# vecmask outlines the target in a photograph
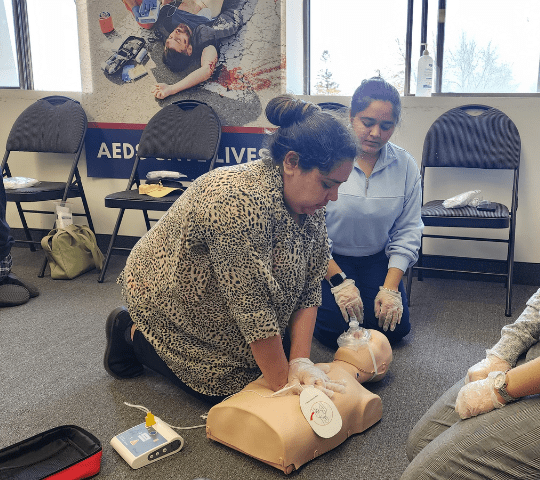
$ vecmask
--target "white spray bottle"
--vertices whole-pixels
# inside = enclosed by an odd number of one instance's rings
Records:
[[[423,54],[420,58],[418,62],[418,72],[417,79],[416,96],[423,96],[421,97],[431,96],[432,89],[433,69],[433,59],[429,55],[429,53],[427,49],[427,43],[423,43],[420,45],[426,45],[426,47],[423,52]]]

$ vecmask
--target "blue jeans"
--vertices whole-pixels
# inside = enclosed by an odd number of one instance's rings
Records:
[[[400,282],[399,289],[401,293],[403,306],[403,314],[401,320],[393,332],[389,330],[385,332],[378,326],[378,320],[375,316],[374,306],[375,298],[379,291],[379,287],[383,285],[388,271],[388,259],[384,251],[373,255],[362,257],[352,257],[334,254],[333,258],[348,278],[352,279],[359,290],[364,307],[364,318],[363,327],[378,330],[385,334],[391,343],[396,343],[409,333],[410,328],[408,303],[403,282]],[[328,347],[336,349],[338,336],[349,328],[345,321],[331,291],[327,280],[322,281],[322,304],[318,311],[314,333],[314,337]]]

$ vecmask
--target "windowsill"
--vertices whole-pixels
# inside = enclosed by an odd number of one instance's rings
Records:
[[[498,97],[503,98],[508,97],[515,98],[540,97],[540,92],[536,93],[455,93],[447,92],[445,93],[432,93],[431,97]],[[415,97],[415,95],[410,94],[409,96]],[[420,98],[430,98],[428,97],[417,97]]]
[[[35,100],[49,96],[58,95],[65,96],[71,98],[75,100],[81,101],[83,96],[82,92],[76,92],[72,91],[68,92],[57,92],[37,90],[27,90],[16,88],[0,88],[0,97],[12,99]]]

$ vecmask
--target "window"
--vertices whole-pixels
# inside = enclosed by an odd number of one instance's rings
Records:
[[[0,87],[56,91],[81,91],[81,82],[76,5],[74,0],[0,0]]]
[[[380,0],[373,2],[358,0],[335,0],[330,3],[319,0],[304,0],[291,9],[287,3],[287,25],[304,25],[303,29],[287,28],[287,88],[297,94],[350,96],[363,79],[379,74],[395,85],[403,95],[415,94],[416,88],[417,65],[425,42],[435,63],[433,85],[433,93],[474,94],[530,94],[539,92],[540,38],[540,3],[536,0],[411,0]],[[305,55],[300,60],[292,54],[300,51]]]

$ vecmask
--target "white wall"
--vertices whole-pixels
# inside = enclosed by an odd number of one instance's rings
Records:
[[[538,119],[540,108],[540,98],[529,97],[523,98],[477,98],[437,97],[425,98],[403,97],[403,120],[391,140],[406,149],[420,162],[424,137],[431,123],[443,112],[455,106],[472,103],[488,104],[505,112],[516,124],[522,138],[522,155],[520,173],[515,260],[521,262],[540,263],[540,164],[540,134]],[[104,197],[107,193],[123,190],[128,180],[92,178],[87,178],[84,152],[80,164],[80,170],[97,233],[105,234],[112,232],[118,211],[104,207]],[[0,148],[4,148],[12,124],[21,112],[38,98],[48,95],[48,92],[33,92],[13,90],[0,90],[0,109],[3,118],[0,124]],[[479,182],[487,178],[493,182],[493,187],[482,191],[484,198],[507,200],[501,192],[506,190],[505,183],[484,173],[475,173],[472,179],[459,175],[446,176],[446,186],[436,192],[438,198],[447,198],[461,192],[478,188]],[[453,245],[459,242],[440,241],[436,244],[426,243],[426,254],[451,255],[484,258],[505,258],[504,244],[471,244],[466,247]],[[60,180],[58,174],[60,169],[52,163],[59,160],[53,156],[47,158],[45,163],[38,163],[32,154],[18,156],[21,166],[12,165],[13,176],[27,176],[50,180]],[[120,234],[138,236],[144,234],[145,230],[141,212],[127,212]],[[21,227],[14,205],[8,205],[8,221],[13,228]],[[314,102],[334,100],[349,105],[350,97],[310,97]],[[50,228],[48,221],[30,226]],[[74,211],[81,212],[80,200],[76,199]],[[426,199],[434,198],[435,193],[427,189]],[[73,98],[80,99],[80,94],[65,93]],[[65,164],[69,159],[62,159]],[[465,173],[470,177],[471,171]]]

